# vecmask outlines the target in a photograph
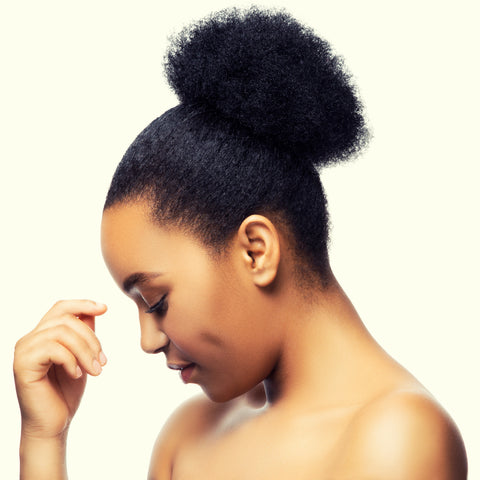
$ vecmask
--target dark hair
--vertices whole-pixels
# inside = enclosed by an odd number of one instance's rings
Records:
[[[152,122],[136,139],[126,152],[114,175],[105,204],[105,210],[116,203],[146,199],[151,203],[153,217],[156,221],[184,229],[195,235],[208,247],[223,249],[246,217],[255,213],[272,217],[283,224],[293,239],[295,252],[311,271],[323,278],[328,270],[328,216],[325,197],[316,167],[344,160],[358,152],[368,137],[360,101],[340,58],[334,55],[328,44],[283,11],[264,11],[254,7],[247,10],[230,9],[221,11],[185,30],[173,40],[165,63],[167,76],[181,103]]]

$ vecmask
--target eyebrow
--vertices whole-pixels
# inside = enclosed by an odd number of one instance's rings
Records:
[[[136,286],[144,284],[153,279],[164,274],[157,272],[145,273],[147,272],[138,272],[130,275],[124,280],[123,285],[123,290],[128,293]]]

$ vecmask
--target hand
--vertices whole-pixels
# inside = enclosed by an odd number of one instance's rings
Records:
[[[14,372],[16,388],[22,417],[22,435],[38,438],[58,438],[64,435],[78,407],[86,385],[86,373],[96,376],[101,373],[101,366],[105,365],[106,359],[94,331],[95,317],[106,312],[107,306],[88,300],[69,300],[56,303],[33,330],[16,343],[14,359]]]

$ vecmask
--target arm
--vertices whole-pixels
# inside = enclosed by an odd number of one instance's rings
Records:
[[[94,333],[94,317],[105,313],[106,307],[87,300],[57,302],[32,331],[17,342],[14,357],[14,375],[22,422],[20,448],[20,480],[62,480],[67,478],[65,463],[66,439],[70,423],[78,407],[86,385],[86,373],[98,375],[106,361],[99,342]]]
[[[22,434],[20,444],[20,480],[36,479],[37,480],[60,480],[67,479],[66,463],[65,458],[66,446],[65,437],[50,439],[41,439]]]

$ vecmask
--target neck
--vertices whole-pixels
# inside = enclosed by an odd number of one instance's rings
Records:
[[[272,406],[279,404],[310,405],[323,408],[350,406],[362,403],[385,390],[394,377],[402,373],[400,367],[385,353],[368,332],[347,296],[335,280],[327,290],[320,292],[316,301],[307,305],[300,301],[294,302],[282,317],[285,334],[276,366],[264,383],[267,400]]]

